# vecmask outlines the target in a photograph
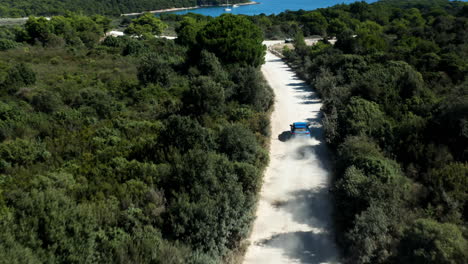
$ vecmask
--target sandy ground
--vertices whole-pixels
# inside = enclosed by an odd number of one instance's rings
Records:
[[[321,102],[317,96],[305,83],[298,79],[288,66],[277,57],[268,52],[266,56],[266,62],[261,69],[263,73],[276,95],[274,111],[271,118],[272,132],[270,155],[270,164],[266,170],[257,211],[257,217],[255,221],[250,239],[251,244],[247,250],[244,261],[245,264],[314,263],[338,263],[338,251],[334,242],[331,228],[332,224],[332,203],[330,193],[328,192],[330,179],[328,163],[328,153],[322,137],[321,116]],[[284,142],[282,137],[289,129],[289,124],[297,121],[307,121],[312,122],[312,138],[303,140],[295,139]],[[278,42],[270,41],[265,44],[270,45]]]

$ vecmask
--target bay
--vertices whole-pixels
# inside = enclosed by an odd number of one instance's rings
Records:
[[[357,1],[355,0],[259,0],[259,4],[249,5],[244,5],[234,8],[229,12],[225,11],[225,7],[209,7],[187,10],[171,12],[166,12],[169,13],[180,14],[195,13],[215,17],[227,13],[249,15],[257,15],[262,13],[267,15],[274,14],[278,14],[287,10],[296,11],[301,9],[306,10],[313,10],[318,8],[322,8],[344,3],[346,5]],[[364,2],[370,3],[375,2],[378,0],[367,0]]]

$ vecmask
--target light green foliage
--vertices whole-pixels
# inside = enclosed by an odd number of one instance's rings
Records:
[[[14,48],[18,46],[18,44],[17,43],[13,41],[8,39],[4,39],[0,38],[0,51],[2,51]]]
[[[151,13],[146,13],[133,20],[131,24],[125,29],[125,33],[136,36],[140,38],[152,38],[156,35],[160,35],[167,26],[161,20]]]
[[[9,168],[13,166],[25,166],[33,164],[33,163],[43,161],[49,157],[50,153],[46,150],[44,145],[39,142],[30,142],[26,140],[20,139],[16,139],[16,140],[3,143],[0,147],[0,157],[2,157],[0,161],[1,165],[1,170],[4,171]]]

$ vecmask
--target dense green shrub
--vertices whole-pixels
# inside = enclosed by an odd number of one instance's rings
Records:
[[[202,29],[198,32],[197,39],[198,45],[202,48],[207,50],[213,53],[227,63],[237,63],[245,65],[258,66],[264,63],[265,47],[262,43],[262,34],[259,28],[257,27],[246,18],[241,16],[228,15],[223,15],[211,21]]]
[[[20,88],[31,85],[35,84],[36,80],[36,75],[34,71],[30,67],[23,63],[19,63],[11,67],[7,70],[5,79],[4,79],[3,83],[0,83],[0,89],[10,94],[14,93]]]
[[[17,43],[11,40],[7,39],[0,39],[0,51],[2,51],[14,48],[17,46]]]
[[[403,238],[399,254],[400,260],[406,263],[463,263],[468,260],[468,256],[467,252],[468,248],[468,243],[463,237],[461,230],[455,225],[447,223],[439,223],[430,219],[419,219],[414,222],[412,226],[408,227]]]
[[[467,239],[465,234],[467,215],[466,191],[467,137],[465,132],[467,111],[466,68],[460,60],[466,59],[466,44],[456,36],[467,36],[459,23],[467,23],[466,3],[453,1],[413,1],[384,0],[371,4],[361,2],[308,12],[304,11],[290,12],[270,17],[271,24],[297,23],[310,34],[320,31],[338,38],[334,46],[324,43],[309,48],[303,44],[299,33],[294,49],[285,53],[287,59],[301,76],[317,89],[323,100],[325,140],[334,147],[336,157],[334,192],[336,199],[336,224],[338,231],[338,240],[345,252],[344,261],[350,263],[465,263]],[[320,27],[325,21],[329,23],[326,29]]]
[[[243,102],[241,107],[233,90],[247,90],[243,84],[267,90],[258,68],[238,66],[240,72],[257,72],[249,81],[234,85],[234,72],[227,71],[228,65],[210,52],[198,50],[185,44],[180,45],[171,40],[152,38],[108,37],[100,43],[109,22],[105,17],[69,14],[48,19],[33,18],[13,32],[0,29],[0,37],[23,42],[21,49],[0,50],[0,204],[0,263],[13,263],[219,263],[239,250],[241,241],[246,238],[252,222],[256,195],[261,183],[261,173],[267,161],[265,148],[269,104],[253,107],[254,102]],[[248,108],[248,113],[235,120],[230,115],[233,107]],[[188,60],[192,52],[201,52]]]

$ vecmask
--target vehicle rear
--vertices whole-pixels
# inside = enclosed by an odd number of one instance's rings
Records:
[[[306,123],[304,122],[297,122],[293,124],[291,133],[293,137],[310,137],[310,130]]]

